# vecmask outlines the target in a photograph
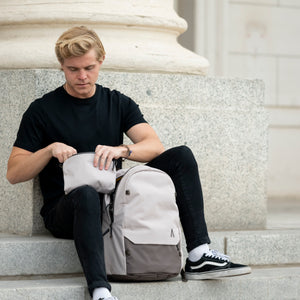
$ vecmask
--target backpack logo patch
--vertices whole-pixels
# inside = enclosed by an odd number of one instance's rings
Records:
[[[171,230],[170,237],[175,238],[175,236],[173,228]]]

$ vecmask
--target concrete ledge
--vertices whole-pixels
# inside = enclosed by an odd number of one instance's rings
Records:
[[[300,229],[296,230],[269,230],[263,231],[241,232],[235,232],[231,234],[224,233],[226,246],[226,251],[231,257],[233,261],[242,262],[252,265],[273,265],[296,264],[300,264]]]
[[[205,202],[206,217],[209,230],[244,230],[265,228],[266,220],[266,201],[267,137],[268,119],[263,106],[264,88],[262,81],[252,80],[213,78],[193,75],[102,72],[98,82],[110,88],[116,88],[136,101],[140,106],[146,118],[158,133],[166,148],[184,144],[191,148],[198,162]],[[30,103],[36,98],[64,83],[63,73],[57,70],[0,70],[1,117],[0,132],[1,145],[0,174],[1,207],[0,216],[0,231],[24,234],[42,233],[43,227],[38,212],[41,206],[41,197],[35,181],[11,187],[5,179],[6,162],[16,135],[21,116]]]
[[[288,268],[253,269],[252,274],[248,275],[215,280],[197,281],[189,281],[185,283],[178,279],[163,282],[147,283],[112,283],[113,294],[124,300],[130,300],[137,299],[141,300],[158,299],[156,300],[171,299],[185,300],[192,299],[211,299],[215,300],[232,299],[241,299],[245,300],[262,299],[266,300],[299,299],[300,293],[300,267],[292,267]],[[90,299],[87,293],[85,280],[82,278],[58,278],[54,279],[26,280],[13,281],[11,280],[0,280],[0,300],[19,300],[28,299],[32,300],[69,299],[75,300]]]
[[[87,292],[86,284],[84,278],[61,278],[57,279],[16,280],[0,280],[0,299],[3,300],[12,300],[10,299],[19,300],[27,299],[34,300],[51,300],[55,299],[64,300],[70,300],[68,299],[77,300],[90,299]]]
[[[1,234],[0,237],[0,276],[34,275],[51,274],[59,274],[82,273],[82,269],[78,257],[74,244],[72,240],[57,239],[50,236],[40,236],[26,237]]]
[[[201,299],[223,300],[226,299],[238,299],[245,300],[262,299],[266,300],[299,299],[300,291],[300,268],[281,268],[259,269],[254,269],[252,274],[248,275],[217,280],[195,281],[189,281],[185,284],[179,280],[174,281],[146,284],[112,284],[114,293],[123,300],[136,299],[133,295],[139,295],[138,300],[161,299],[176,299],[180,300]]]
[[[0,276],[36,275],[81,273],[82,269],[72,240],[57,239],[50,236],[40,236],[26,237],[0,234]],[[227,232],[213,232],[210,235],[212,241],[211,248],[227,254],[231,257],[232,261],[247,264],[254,266],[261,265],[291,265],[300,264],[300,230],[292,230],[276,231],[270,230],[267,231]],[[184,241],[183,244],[184,257],[187,257]]]

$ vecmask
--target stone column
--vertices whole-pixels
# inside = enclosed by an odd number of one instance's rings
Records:
[[[177,37],[187,29],[187,22],[178,16],[173,8],[173,0],[93,0],[53,0],[44,2],[33,0],[1,0],[0,5],[0,68],[4,69],[19,68],[54,68],[58,66],[54,52],[54,44],[60,34],[71,26],[78,25],[85,25],[96,30],[104,44],[107,54],[103,68],[108,70],[175,73],[206,74],[209,65],[206,59],[180,46],[177,41]]]

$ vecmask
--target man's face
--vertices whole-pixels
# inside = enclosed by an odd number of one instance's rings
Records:
[[[72,57],[65,59],[62,65],[61,65],[65,75],[66,81],[66,85],[65,87],[67,91],[71,96],[83,99],[88,98],[93,96],[95,92],[95,84],[98,78],[99,72],[101,66],[103,61],[99,62],[96,58],[96,54],[94,49],[92,49],[82,56],[78,57]]]

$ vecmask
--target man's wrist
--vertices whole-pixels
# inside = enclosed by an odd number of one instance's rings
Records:
[[[126,148],[126,152],[125,156],[122,157],[124,158],[129,158],[132,153],[132,151],[129,147],[128,145],[122,144],[121,143],[120,147]]]

